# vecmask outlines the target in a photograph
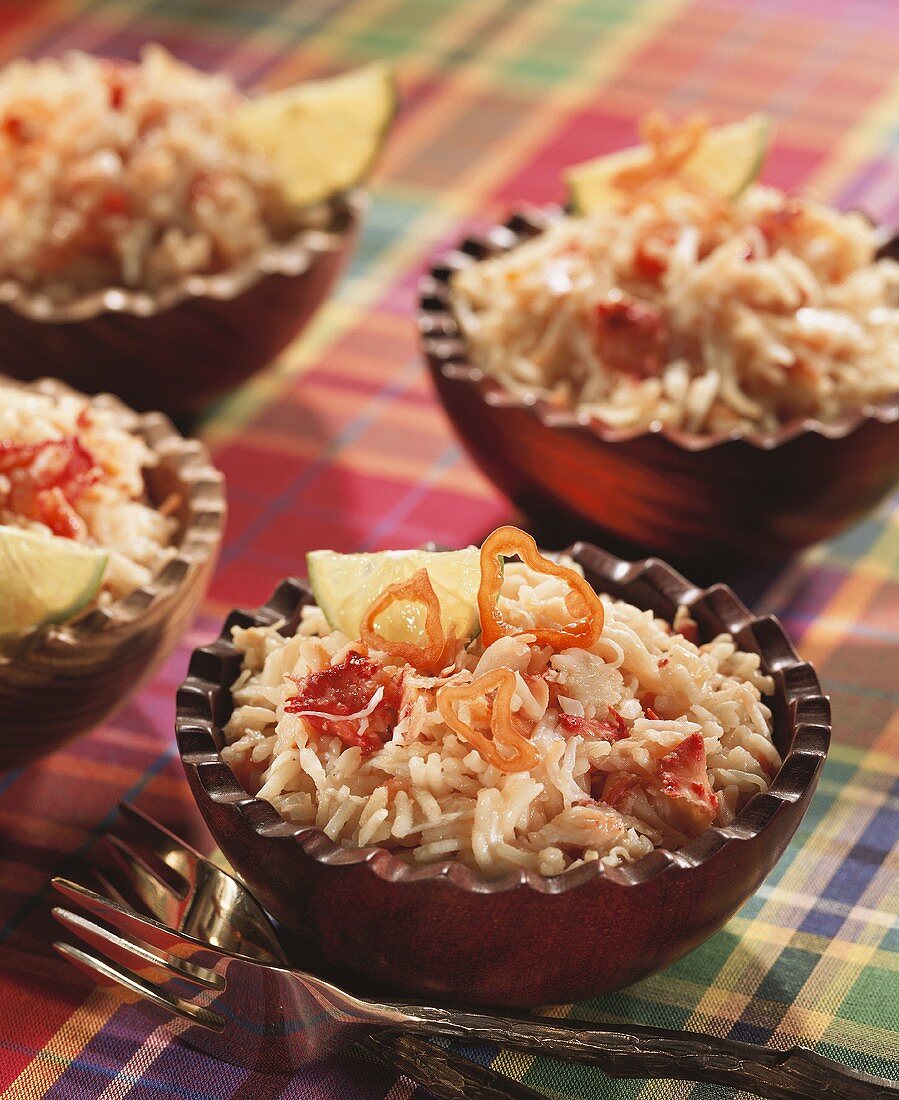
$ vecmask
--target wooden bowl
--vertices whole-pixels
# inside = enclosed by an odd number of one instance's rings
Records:
[[[658,553],[703,574],[730,575],[739,565],[783,558],[858,521],[888,493],[899,478],[899,395],[826,424],[809,418],[772,433],[693,434],[656,424],[645,430],[611,428],[594,416],[554,408],[534,394],[515,394],[468,362],[466,343],[451,308],[449,282],[455,270],[512,247],[542,231],[560,211],[531,210],[477,238],[467,239],[437,262],[420,284],[419,328],[422,348],[442,404],[466,448],[487,476],[543,529],[589,532],[612,549]]]
[[[158,465],[145,472],[150,500],[158,504],[175,492],[180,498],[176,554],[149,583],[71,623],[44,627],[15,644],[6,644],[0,654],[0,770],[18,766],[53,751],[64,742],[102,723],[150,678],[175,647],[192,620],[210,581],[222,536],[225,514],[224,482],[201,442],[182,438],[167,418],[158,413],[136,414],[108,394],[91,399],[94,407],[115,408],[131,431],[141,436],[159,457]],[[54,380],[41,380],[26,387],[47,394],[71,392],[70,388]]]
[[[360,196],[333,205],[330,222],[321,229],[304,229],[285,244],[273,245],[224,273],[208,276],[192,275],[156,294],[113,288],[89,293],[60,305],[10,279],[0,284],[0,362],[7,373],[25,381],[48,375],[58,376],[84,393],[112,392],[137,410],[160,409],[172,416],[186,416],[230,390],[270,363],[302,330],[329,293],[355,241],[362,204]]]
[[[658,850],[632,865],[609,870],[594,862],[552,878],[522,870],[492,880],[452,860],[413,867],[383,848],[342,849],[317,828],[291,826],[269,803],[249,795],[220,756],[224,725],[232,710],[230,687],[240,670],[241,656],[231,641],[231,627],[282,622],[285,635],[295,631],[302,605],[312,600],[307,587],[298,580],[284,580],[268,604],[253,611],[235,611],[227,619],[219,641],[194,651],[188,676],[177,695],[177,737],[183,764],[197,804],[226,857],[269,912],[300,937],[313,955],[344,975],[404,993],[486,1003],[526,1005],[569,1002],[616,990],[670,964],[710,936],[757,890],[792,838],[813,794],[830,742],[830,710],[812,667],[800,661],[776,619],[755,617],[722,584],[702,591],[656,559],[628,563],[583,542],[570,550],[594,586],[671,619],[679,603],[688,605],[704,640],[729,630],[744,649],[760,653],[764,669],[774,676],[774,742],[785,759],[768,792],[754,797],[728,827],[712,828],[678,851]]]

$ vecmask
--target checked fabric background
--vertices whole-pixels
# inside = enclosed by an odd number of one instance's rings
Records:
[[[244,84],[280,85],[386,56],[398,64],[404,104],[374,182],[364,240],[338,293],[278,365],[211,412],[201,428],[230,484],[230,520],[220,568],[200,620],[166,669],[113,722],[28,770],[0,777],[0,1095],[15,1100],[232,1100],[424,1100],[424,1094],[389,1069],[345,1055],[293,1078],[262,1078],[168,1043],[135,1007],[97,992],[51,952],[50,876],[71,869],[127,798],[197,843],[204,837],[173,747],[174,692],[190,647],[212,638],[229,607],[262,602],[280,577],[302,569],[304,551],[321,546],[344,550],[477,541],[511,512],[462,455],[431,393],[417,356],[412,315],[416,277],[428,256],[467,226],[500,214],[515,202],[559,200],[562,166],[633,141],[637,116],[652,106],[678,113],[700,108],[718,120],[764,109],[778,120],[777,141],[765,178],[778,185],[806,184],[841,207],[860,207],[894,225],[899,219],[899,13],[896,0],[76,0],[5,0],[0,6],[0,58],[58,53],[72,46],[132,58],[145,40],[157,40],[199,67],[228,69]],[[799,1041],[865,1071],[899,1079],[899,496],[860,526],[774,575],[748,578],[740,590],[755,608],[778,613],[834,698],[835,743],[817,795],[793,845],[762,889],[720,933],[672,968],[619,994],[559,1011],[579,1016],[697,1029],[783,1047]],[[565,1100],[723,1098],[731,1091],[673,1082],[611,1081],[598,1072],[483,1049],[470,1054]]]

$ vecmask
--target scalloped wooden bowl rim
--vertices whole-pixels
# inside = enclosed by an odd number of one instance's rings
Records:
[[[291,620],[312,596],[307,584],[291,577],[282,582],[268,602],[253,610],[234,611],[227,617],[218,641],[193,651],[188,676],[177,691],[176,722],[179,750],[185,770],[193,773],[206,796],[265,839],[294,838],[308,857],[327,866],[367,864],[373,873],[387,882],[417,883],[442,881],[466,892],[493,894],[523,887],[545,894],[561,894],[601,877],[623,888],[634,888],[663,872],[687,872],[729,847],[746,843],[764,831],[784,805],[797,801],[815,784],[828,752],[831,730],[830,707],[812,667],[800,659],[775,616],[755,617],[725,584],[703,589],[693,585],[668,565],[655,557],[629,563],[582,541],[567,550],[589,570],[617,586],[646,583],[666,601],[691,607],[704,600],[714,604],[714,614],[732,634],[750,629],[765,667],[782,685],[783,700],[789,715],[788,750],[768,790],[751,798],[729,826],[713,826],[679,850],[658,849],[632,864],[610,869],[595,861],[553,877],[522,869],[491,878],[452,859],[417,866],[409,864],[383,847],[345,848],[328,838],[319,827],[292,825],[268,802],[248,794],[216,748],[216,733],[222,734],[214,716],[221,691],[230,694],[227,666],[239,662],[239,652],[231,640],[232,626],[270,626]]]
[[[46,625],[21,638],[28,652],[22,659],[27,661],[41,652],[56,653],[89,643],[100,634],[111,629],[119,629],[142,618],[162,599],[171,597],[191,578],[192,568],[205,562],[215,553],[222,537],[226,507],[223,475],[213,466],[208,450],[200,441],[183,437],[166,416],[157,412],[137,413],[112,394],[85,395],[57,379],[45,378],[26,383],[0,375],[0,385],[51,395],[74,395],[87,400],[92,407],[113,409],[131,433],[141,436],[152,451],[162,457],[173,456],[178,475],[188,489],[185,518],[176,554],[150,580],[119,599],[92,609],[81,617],[68,622]]]
[[[816,434],[830,440],[844,438],[872,418],[886,424],[899,420],[899,393],[845,412],[830,422],[808,417],[784,425],[775,431],[759,432],[740,429],[707,434],[693,433],[656,421],[641,428],[620,428],[609,425],[595,414],[557,408],[535,391],[513,391],[468,361],[468,346],[452,310],[449,283],[453,272],[491,255],[502,253],[538,235],[565,213],[558,207],[525,207],[511,214],[505,223],[494,225],[483,233],[466,236],[454,247],[441,253],[419,281],[419,307],[418,324],[423,350],[437,362],[445,377],[468,384],[488,406],[525,410],[545,427],[585,433],[607,443],[624,443],[650,436],[660,436],[684,451],[697,452],[740,442],[768,452],[804,435]]]
[[[319,257],[342,248],[347,233],[362,213],[366,199],[361,191],[353,190],[330,201],[330,221],[322,227],[304,226],[284,242],[272,242],[224,271],[211,274],[189,274],[153,292],[114,286],[85,292],[63,302],[56,303],[42,291],[11,278],[0,280],[0,306],[6,306],[28,319],[43,323],[75,323],[92,319],[104,313],[152,317],[190,300],[231,301],[270,275],[299,276],[308,271]]]

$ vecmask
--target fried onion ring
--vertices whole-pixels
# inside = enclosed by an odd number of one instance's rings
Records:
[[[538,761],[537,751],[523,733],[511,710],[516,684],[515,674],[508,668],[492,669],[471,682],[449,683],[440,688],[436,695],[437,707],[445,723],[466,743],[475,748],[484,760],[506,773],[530,770]],[[491,739],[465,722],[459,716],[455,705],[460,702],[472,703],[482,699],[494,689],[496,693],[490,716]],[[505,755],[499,748],[507,750]]]
[[[501,637],[531,634],[536,636],[536,645],[548,645],[558,650],[574,647],[589,648],[600,638],[604,623],[604,610],[600,598],[580,574],[541,555],[533,538],[514,526],[504,526],[496,530],[484,540],[480,553],[480,581],[477,600],[484,648]],[[499,610],[498,599],[503,579],[502,559],[516,554],[527,565],[538,573],[563,579],[571,587],[564,600],[573,620],[570,626],[563,629],[530,627],[517,630],[506,623]]]
[[[382,591],[369,607],[363,617],[360,629],[360,640],[370,649],[380,650],[421,671],[434,672],[442,668],[448,645],[448,640],[442,625],[439,602],[426,569],[422,567],[407,580],[390,585]],[[375,621],[394,603],[407,602],[423,604],[425,611],[425,621],[424,628],[428,643],[423,646],[408,642],[388,640],[375,629]]]

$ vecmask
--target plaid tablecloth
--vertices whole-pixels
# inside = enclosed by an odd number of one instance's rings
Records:
[[[0,779],[0,1093],[15,1100],[95,1098],[406,1100],[421,1093],[386,1069],[345,1056],[288,1081],[249,1074],[172,1045],[135,1008],[95,991],[50,952],[49,877],[66,870],[112,820],[117,802],[125,797],[199,842],[203,836],[172,743],[173,699],[189,647],[212,637],[227,608],[261,602],[281,576],[299,570],[309,547],[348,549],[476,541],[510,510],[463,458],[418,365],[411,319],[416,276],[427,256],[474,217],[490,217],[518,200],[557,200],[562,165],[632,140],[636,116],[652,106],[732,118],[762,108],[780,121],[767,179],[782,186],[804,182],[842,206],[859,206],[894,223],[899,217],[899,14],[895,0],[298,0],[6,0],[0,7],[0,54],[55,54],[73,46],[129,57],[152,38],[200,66],[226,68],[245,83],[280,84],[387,55],[399,66],[405,103],[376,181],[364,240],[339,293],[281,363],[210,414],[203,431],[228,479],[231,513],[222,563],[200,620],[168,666],[115,721],[30,769]],[[778,612],[833,696],[836,740],[818,793],[793,845],[762,889],[722,931],[674,967],[621,993],[570,1009],[573,1015],[699,1029],[781,1047],[800,1042],[870,1072],[899,1078],[899,503],[898,499],[839,540],[816,549],[775,577],[754,578],[745,593],[758,608]],[[611,1082],[600,1073],[481,1049],[475,1055],[562,1098],[722,1098],[728,1091],[666,1082]]]

